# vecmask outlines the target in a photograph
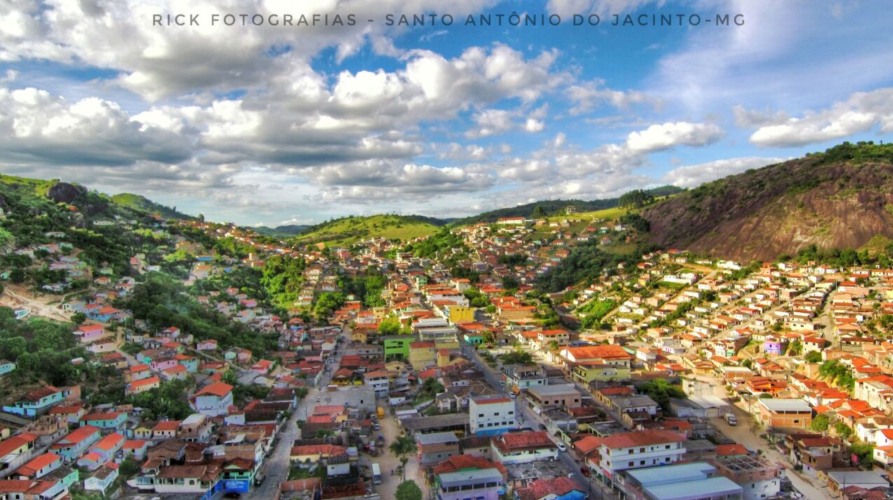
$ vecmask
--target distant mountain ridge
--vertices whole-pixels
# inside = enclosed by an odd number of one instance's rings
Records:
[[[508,217],[524,217],[528,218],[558,215],[572,207],[575,212],[589,212],[613,208],[620,205],[620,197],[607,199],[598,199],[589,201],[570,199],[572,200],[544,200],[516,206],[493,210],[472,216],[455,220],[454,223],[458,225],[465,225],[483,222],[487,223],[494,222],[501,218]],[[669,185],[643,190],[645,194],[656,198],[675,194],[685,190],[681,188]]]
[[[152,201],[140,195],[129,193],[122,193],[111,196],[112,201],[119,205],[138,211],[153,214],[157,214],[164,218],[171,219],[192,220],[197,218],[182,213],[173,208],[162,205]]]
[[[705,184],[645,209],[642,214],[650,226],[650,238],[653,243],[666,248],[674,247],[736,260],[773,260],[785,254],[792,254],[813,244],[822,249],[860,249],[877,236],[893,238],[893,144],[845,143],[824,152],[742,173]]]
[[[309,225],[280,225],[275,227],[263,226],[258,226],[251,228],[259,233],[267,236],[282,237],[287,237],[299,235],[312,226]]]

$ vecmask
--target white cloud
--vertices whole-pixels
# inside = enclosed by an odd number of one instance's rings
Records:
[[[893,131],[893,88],[885,88],[869,92],[854,94],[844,102],[835,103],[831,108],[818,112],[807,112],[800,118],[787,118],[781,115],[774,121],[768,120],[750,136],[750,142],[759,146],[792,147],[839,139],[867,131],[878,126],[881,132],[887,133]]]
[[[188,160],[192,154],[190,137],[176,134],[131,117],[115,103],[93,97],[71,102],[35,88],[12,90],[0,87],[0,156],[4,161],[19,164],[88,165],[129,165],[139,160],[172,163]]]
[[[643,92],[633,90],[624,92],[604,87],[603,80],[596,80],[568,86],[567,94],[575,106],[571,111],[572,116],[588,112],[605,103],[620,109],[628,109],[631,105],[644,104],[650,104],[655,107],[660,106],[660,100]]]
[[[568,17],[574,14],[579,14],[583,15],[591,13],[595,13],[601,16],[608,16],[614,14],[621,14],[629,12],[650,4],[655,4],[658,8],[664,4],[664,0],[550,0],[547,4],[547,8],[549,12],[556,13],[564,17]],[[603,22],[609,22],[608,18]]]
[[[634,151],[647,153],[669,149],[678,145],[697,146],[704,146],[718,140],[722,135],[722,130],[717,126],[713,124],[682,122],[670,122],[659,125],[655,124],[642,131],[630,133],[627,139],[627,146]]]
[[[528,118],[525,123],[524,130],[531,133],[541,132],[545,127],[545,125],[543,121],[532,118]]]
[[[664,183],[686,188],[690,188],[730,175],[738,174],[747,170],[785,161],[785,158],[746,157],[726,159],[675,168],[664,175],[662,179]]]

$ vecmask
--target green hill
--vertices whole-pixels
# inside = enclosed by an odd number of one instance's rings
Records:
[[[503,217],[525,217],[529,218],[548,217],[562,215],[570,211],[578,213],[596,212],[620,206],[622,196],[618,198],[600,199],[588,201],[578,200],[545,200],[486,212],[473,216],[454,221],[458,225],[465,225],[483,222],[487,223],[494,222]],[[640,191],[654,198],[672,195],[684,190],[674,186],[663,186]]]
[[[177,211],[175,208],[170,208],[152,201],[140,195],[129,193],[121,193],[112,196],[111,199],[115,204],[140,212],[155,214],[167,219],[176,219],[187,220],[196,218]]]
[[[394,239],[403,241],[426,236],[436,233],[444,221],[418,216],[384,215],[354,216],[336,219],[309,228],[293,240],[297,243],[306,244],[325,243],[330,246],[338,246],[349,245],[365,239],[374,238]]]

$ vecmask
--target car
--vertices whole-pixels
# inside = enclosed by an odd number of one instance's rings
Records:
[[[517,394],[513,392],[509,394],[509,397],[513,399],[515,399],[517,396]]]
[[[556,443],[556,445],[559,451],[563,452],[567,451],[567,448],[565,444],[560,442],[558,443]]]

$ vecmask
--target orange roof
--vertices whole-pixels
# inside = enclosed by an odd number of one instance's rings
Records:
[[[538,448],[556,448],[556,446],[551,440],[547,432],[543,431],[527,431],[527,432],[505,433],[494,439],[494,444],[499,448],[504,450]]]
[[[159,384],[161,379],[157,376],[153,376],[151,377],[131,382],[130,385],[131,389],[145,386],[155,384]]]
[[[102,438],[101,440],[94,444],[92,448],[96,448],[100,449],[104,451],[111,451],[125,440],[124,436],[120,434],[116,433],[112,433]]]
[[[29,433],[23,433],[9,438],[0,442],[0,458],[4,457],[21,447],[37,440],[39,436]]]
[[[35,475],[39,470],[61,459],[61,456],[48,452],[34,458],[15,471],[18,475],[30,476]]]
[[[502,473],[503,477],[507,477],[507,472],[503,464],[498,462],[494,462],[482,457],[471,455],[454,455],[441,462],[432,469],[435,474],[441,474],[471,469],[481,469],[496,468]]]
[[[717,456],[726,456],[749,455],[749,450],[740,443],[734,443],[732,444],[721,444],[716,446],[716,452]]]
[[[101,455],[95,452],[89,452],[81,457],[79,461],[82,460],[88,461],[97,462],[102,459]]]
[[[602,444],[611,449],[618,449],[659,444],[673,442],[681,442],[685,441],[684,436],[675,432],[662,430],[647,430],[641,431],[620,433],[611,435],[604,438]]]
[[[99,428],[90,425],[86,425],[75,430],[70,433],[61,441],[54,446],[60,448],[65,446],[62,442],[73,444],[79,443],[99,432]]]
[[[152,432],[175,431],[179,428],[180,420],[169,420],[160,422],[153,427]]]
[[[200,396],[208,394],[214,395],[220,397],[224,397],[232,392],[233,386],[222,382],[217,382],[209,385],[205,387],[195,394],[196,396]]]
[[[80,419],[83,421],[95,421],[114,420],[118,418],[123,412],[107,412],[105,413],[92,413],[84,416]]]
[[[572,356],[577,360],[608,359],[632,359],[631,355],[618,345],[609,344],[607,345],[572,347],[566,349],[567,353]]]
[[[147,441],[143,440],[126,440],[123,446],[123,449],[131,450],[140,449],[146,445]]]
[[[78,331],[85,332],[91,332],[102,331],[104,328],[104,326],[100,324],[91,324],[87,325],[82,325],[78,327]]]

